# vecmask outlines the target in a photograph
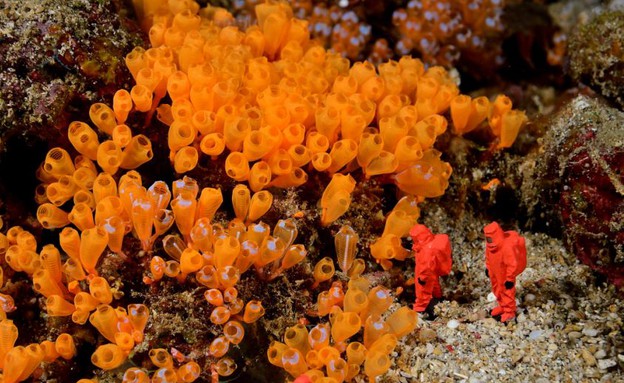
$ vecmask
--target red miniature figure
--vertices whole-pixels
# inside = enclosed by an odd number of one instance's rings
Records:
[[[498,222],[493,222],[484,227],[484,231],[486,238],[486,253],[485,257],[486,267],[486,275],[490,278],[492,286],[492,290],[496,297],[498,304],[491,312],[492,316],[501,316],[501,322],[506,322],[514,318],[516,313],[515,287],[516,277],[526,268],[526,247],[524,238],[514,231],[503,231]]]
[[[439,281],[439,276],[444,276],[449,274],[452,266],[451,249],[449,238],[447,234],[439,234],[433,235],[431,231],[424,225],[418,224],[411,228],[410,235],[413,241],[413,246],[412,248],[415,252],[415,259],[416,263],[415,272],[416,301],[413,309],[418,312],[422,312],[426,311],[433,297],[439,298],[443,295]]]

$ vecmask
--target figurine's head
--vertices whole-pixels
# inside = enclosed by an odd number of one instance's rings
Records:
[[[414,245],[418,246],[419,245],[424,244],[430,241],[433,237],[432,233],[425,225],[417,224],[411,228],[409,234],[413,241]]]
[[[496,222],[492,222],[484,227],[483,231],[484,231],[486,239],[486,246],[489,251],[495,252],[502,246],[504,239],[504,233],[500,225]]]

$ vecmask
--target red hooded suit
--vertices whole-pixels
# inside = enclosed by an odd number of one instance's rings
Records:
[[[492,290],[496,297],[498,306],[491,311],[493,316],[501,315],[501,321],[505,322],[515,317],[516,310],[515,291],[515,285],[516,277],[526,268],[526,248],[524,238],[514,231],[510,231],[504,232],[497,222],[493,222],[483,228],[486,238],[486,254],[485,259],[487,272],[491,281],[492,286]]]
[[[424,312],[433,297],[440,298],[442,294],[439,277],[444,276],[449,274],[452,266],[451,249],[449,238],[446,234],[439,234],[433,235],[431,231],[424,225],[417,224],[409,231],[412,238],[416,264],[415,271],[416,301],[414,310],[418,312]]]

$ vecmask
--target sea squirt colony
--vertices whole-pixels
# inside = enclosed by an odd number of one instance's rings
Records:
[[[104,339],[90,358],[94,366],[110,371],[123,365],[137,344],[142,343],[151,312],[143,303],[115,306],[115,288],[97,272],[99,261],[110,252],[123,259],[131,258],[123,241],[137,239],[149,260],[143,282],[152,285],[167,277],[206,288],[204,296],[211,309],[209,320],[224,332],[210,343],[205,371],[229,377],[237,366],[226,354],[244,339],[245,327],[264,316],[265,309],[260,301],[242,301],[236,288],[241,275],[253,267],[258,277],[268,282],[307,257],[307,249],[295,242],[298,232],[294,219],[279,220],[272,229],[260,220],[273,204],[273,194],[267,189],[299,187],[307,182],[309,172],[325,172],[332,176],[320,200],[320,225],[330,225],[348,211],[359,170],[364,178],[387,175],[405,195],[388,215],[382,236],[371,245],[370,253],[386,269],[409,254],[399,243],[419,217],[418,203],[424,198],[443,195],[452,169],[433,147],[436,138],[447,130],[447,110],[455,133],[460,134],[488,126],[496,137],[494,148],[510,147],[526,118],[523,112],[513,110],[509,98],[500,95],[493,101],[461,95],[451,76],[442,67],[426,67],[420,60],[408,57],[374,66],[365,62],[353,63],[311,41],[306,21],[293,18],[290,7],[282,3],[266,3],[256,6],[258,24],[241,31],[227,11],[212,6],[200,10],[197,3],[185,0],[134,1],[144,26],[149,30],[150,49],[134,48],[125,61],[136,82],[130,90],[119,89],[110,106],[98,102],[89,108],[90,123],[75,121],[68,128],[68,136],[77,156],[60,147],[51,149],[37,172],[37,219],[45,229],[59,229],[60,250],[50,243],[39,248],[35,236],[16,225],[0,236],[0,247],[10,268],[31,276],[34,290],[45,297],[48,316],[69,317],[76,324],[94,326]],[[274,341],[268,349],[269,361],[295,376],[305,373],[320,382],[342,382],[358,374],[362,364],[369,379],[384,373],[390,366],[389,354],[400,338],[416,326],[415,312],[406,307],[382,317],[393,299],[383,286],[372,287],[361,275],[365,262],[356,258],[358,234],[346,224],[334,236],[338,266],[351,277],[346,292],[338,281],[319,295],[316,315],[330,320],[309,330],[301,324],[287,329],[283,343]],[[230,194],[235,218],[226,223],[212,220],[224,197],[221,191],[184,176],[170,186],[160,180],[145,188],[138,168],[154,156],[150,140],[128,116],[144,112],[148,125],[154,115],[167,127],[168,156],[177,174],[194,170],[202,154],[214,159],[225,156],[225,174],[239,183]],[[71,333],[26,346],[16,346],[17,328],[6,315],[15,309],[11,295],[2,295],[0,360],[4,383],[26,380],[41,362],[72,358],[76,350]],[[150,379],[161,382],[192,382],[203,373],[198,362],[174,357],[163,348],[152,348],[148,355],[156,369]],[[334,276],[334,260],[325,257],[314,267],[314,288]],[[148,382],[148,372],[132,366],[124,374],[123,382]],[[168,260],[153,252],[153,246],[161,238]],[[348,340],[361,332],[362,342]]]

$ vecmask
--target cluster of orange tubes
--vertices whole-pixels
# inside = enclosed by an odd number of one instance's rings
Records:
[[[401,337],[413,331],[417,324],[417,314],[407,306],[402,307],[388,315],[384,314],[394,302],[389,290],[381,286],[371,288],[368,280],[360,275],[363,270],[363,263],[357,262],[351,267],[350,278],[345,292],[341,282],[334,282],[329,290],[321,292],[318,296],[317,314],[320,318],[329,314],[329,323],[320,323],[310,329],[301,324],[288,328],[284,334],[284,342],[273,341],[267,352],[270,363],[283,368],[292,376],[296,377],[305,374],[314,382],[333,383],[340,383],[351,380],[363,370],[371,382],[388,370],[391,364],[390,354]]]
[[[82,280],[89,276],[90,293],[78,292],[74,297],[74,305],[63,299],[69,289],[64,289],[62,284],[56,283],[50,293],[35,285],[35,289],[48,297],[48,314],[53,315],[71,315],[75,323],[84,324],[87,318],[111,344],[100,346],[92,356],[92,363],[103,369],[113,369],[123,363],[136,342],[140,342],[148,311],[144,305],[130,305],[127,311],[111,308],[112,294],[105,279],[97,276],[97,264],[106,247],[123,256],[122,243],[125,235],[132,231],[147,252],[158,237],[164,234],[175,224],[182,237],[170,233],[163,238],[163,248],[171,259],[166,261],[161,256],[153,256],[150,261],[150,276],[145,277],[145,283],[154,283],[166,276],[185,282],[189,275],[208,289],[205,294],[206,300],[213,307],[210,317],[212,323],[223,326],[224,335],[214,339],[210,346],[209,355],[221,359],[227,352],[230,345],[241,343],[244,333],[243,323],[253,323],[265,313],[260,301],[250,301],[245,304],[238,296],[235,286],[241,275],[253,265],[262,278],[271,279],[304,259],[307,253],[303,245],[293,244],[298,230],[291,219],[279,220],[272,232],[264,222],[254,223],[271,208],[272,196],[268,191],[259,191],[252,195],[247,186],[241,184],[233,189],[232,200],[236,218],[225,227],[211,221],[223,201],[220,189],[206,187],[200,190],[196,181],[188,177],[175,181],[171,191],[166,183],[158,180],[148,188],[143,187],[140,174],[131,170],[120,177],[117,185],[108,173],[100,173],[94,181],[92,191],[95,208],[87,206],[80,218],[70,218],[76,207],[68,214],[49,203],[41,205],[38,211],[38,218],[45,227],[59,227],[71,223],[83,232],[67,227],[60,232],[60,244],[69,257],[64,266],[71,282]],[[230,358],[217,362],[216,369],[219,373],[231,373],[235,367]],[[68,217],[58,221],[53,220],[48,210]],[[60,264],[60,254],[57,249],[53,254]]]
[[[149,350],[149,357],[156,369],[150,377],[149,373],[142,369],[135,367],[131,367],[126,370],[122,378],[121,383],[148,383],[152,382],[165,383],[189,383],[193,382],[199,378],[201,372],[201,368],[197,362],[191,360],[186,362],[187,357],[181,356],[180,363],[185,362],[176,368],[174,364],[174,358],[167,350],[159,348]],[[113,347],[104,348],[111,345],[100,346],[92,358],[97,358],[99,362],[103,362],[103,359],[112,360],[123,357],[121,352]],[[97,383],[97,379],[81,379],[76,383]]]
[[[417,204],[422,200],[412,195],[408,195],[400,199],[386,218],[384,230],[381,236],[370,245],[370,252],[374,259],[386,270],[392,267],[392,260],[402,261],[410,254],[401,244],[401,239],[407,236],[411,227],[416,224],[419,217],[420,211]]]
[[[16,225],[0,236],[0,250],[11,269],[31,276],[34,290],[45,297],[48,316],[70,317],[79,326],[89,322],[109,343],[99,345],[90,360],[105,371],[122,365],[137,343],[142,342],[150,311],[144,304],[112,307],[115,291],[98,272],[97,265],[108,250],[124,260],[124,237],[132,232],[146,252],[175,225],[180,235],[170,234],[163,238],[163,249],[171,259],[152,256],[143,282],[154,285],[166,275],[183,283],[191,280],[207,288],[204,296],[211,309],[209,319],[224,332],[212,341],[207,354],[218,360],[212,368],[219,375],[230,376],[237,366],[226,354],[231,346],[242,342],[246,325],[265,315],[261,301],[243,302],[235,288],[241,274],[253,267],[260,278],[269,281],[306,258],[306,248],[294,242],[299,232],[292,219],[281,220],[272,228],[258,220],[272,207],[273,197],[267,187],[288,188],[305,184],[308,171],[327,172],[332,178],[321,198],[321,225],[330,225],[348,210],[356,183],[351,173],[361,171],[366,178],[387,174],[406,195],[388,216],[382,237],[370,246],[372,255],[386,268],[407,256],[399,241],[419,217],[418,202],[444,193],[452,170],[433,147],[436,138],[447,130],[448,121],[443,115],[449,108],[454,131],[461,134],[489,124],[500,148],[510,146],[526,118],[504,95],[493,101],[463,96],[448,73],[440,67],[425,68],[421,61],[407,57],[375,66],[369,63],[351,63],[311,41],[306,21],[295,19],[287,4],[262,3],[256,7],[258,24],[242,31],[232,25],[233,17],[222,8],[202,8],[190,0],[136,0],[137,10],[148,28],[152,49],[135,48],[125,59],[136,83],[130,91],[118,90],[110,105],[94,103],[89,110],[91,124],[75,121],[68,128],[69,140],[78,154],[74,159],[64,148],[51,148],[36,174],[42,184],[36,189],[37,219],[45,229],[59,229],[60,250],[54,245],[38,246],[34,235]],[[318,315],[330,315],[330,324],[319,324],[309,332],[303,325],[288,329],[284,343],[274,342],[268,352],[271,363],[284,367],[291,375],[328,376],[329,381],[343,382],[358,374],[363,363],[365,374],[372,378],[385,372],[390,364],[389,356],[398,339],[416,326],[415,313],[404,307],[381,319],[393,301],[384,287],[371,288],[361,275],[365,262],[356,258],[358,235],[346,224],[336,233],[335,244],[339,267],[351,277],[346,293],[338,282],[318,297]],[[168,128],[169,156],[177,173],[185,173],[197,167],[200,152],[214,159],[224,155],[226,174],[240,183],[231,192],[235,218],[225,226],[211,221],[224,199],[220,189],[203,187],[188,176],[174,182],[172,188],[158,180],[146,189],[136,168],[152,158],[151,142],[143,135],[133,135],[126,121],[133,112],[154,113]],[[5,316],[16,308],[12,296],[0,293],[0,361],[5,383],[25,380],[40,363],[74,356],[73,337],[62,333],[57,340],[16,347],[17,329]],[[150,380],[193,382],[201,373],[198,363],[182,358],[185,363],[175,368],[170,354],[162,349],[153,349],[149,355],[157,369]],[[332,258],[324,258],[314,267],[314,287],[332,279],[335,270]],[[124,376],[124,382],[142,382],[150,379],[145,371],[131,367]],[[362,342],[348,342],[362,330]],[[118,177],[118,169],[129,170]]]
[[[37,253],[37,242],[32,234],[18,226],[13,226],[7,231],[7,235],[0,235],[4,256],[9,267],[16,271],[24,272],[32,278],[34,290],[44,296],[47,314],[52,317],[70,317],[74,323],[82,325],[89,321],[110,344],[98,347],[92,358],[94,364],[104,369],[113,369],[123,363],[135,344],[143,341],[143,332],[149,316],[148,308],[141,304],[129,304],[127,309],[110,307],[114,293],[106,279],[98,276],[95,268],[102,253],[107,245],[108,236],[106,230],[100,227],[85,228],[80,235],[74,228],[65,228],[59,235],[60,244],[64,254],[52,244],[45,245]],[[55,341],[55,345],[41,344],[43,353],[30,346],[20,348],[20,354],[14,354],[15,358],[23,356],[21,352],[25,350],[34,354],[27,354],[34,366],[20,364],[19,380],[7,380],[7,374],[12,377],[15,372],[4,369],[5,382],[21,381],[31,374],[34,369],[42,361],[51,362],[59,355],[68,360],[76,353],[72,337],[66,334]],[[3,294],[2,311],[4,315],[14,309],[13,298]],[[11,321],[5,321],[9,327],[13,326]],[[88,285],[88,292],[82,289]]]
[[[191,171],[197,164],[200,152],[213,158],[224,154],[226,174],[239,182],[247,182],[254,192],[270,186],[283,188],[300,186],[308,180],[307,171],[348,173],[361,169],[367,178],[388,173],[405,193],[431,197],[443,194],[451,170],[432,147],[437,137],[446,131],[448,122],[443,115],[460,92],[449,74],[441,67],[426,68],[420,60],[405,57],[379,65],[359,62],[351,66],[345,58],[311,42],[307,22],[292,17],[292,9],[283,3],[263,3],[256,6],[258,24],[243,31],[232,25],[234,19],[222,9],[210,7],[200,10],[193,4],[168,6],[154,2],[143,2],[140,12],[150,26],[151,49],[137,48],[126,57],[126,61],[138,84],[159,84],[160,88],[151,86],[155,100],[167,94],[171,102],[158,105],[158,117],[169,127],[168,142],[174,167],[179,172]],[[506,128],[494,129],[499,137]]]
[[[351,6],[345,9],[335,4],[305,0],[291,2],[294,15],[298,18],[308,21],[311,38],[334,51],[354,61],[366,59],[376,64],[389,60],[394,55],[386,39],[382,38],[375,40],[370,51],[367,53],[372,37],[372,27],[368,22],[365,17],[361,16],[363,7]],[[238,23],[244,25],[248,25],[255,20],[254,10],[256,5],[262,1],[255,0],[245,0],[232,5]]]
[[[392,21],[398,33],[398,41],[395,46],[395,51],[401,55],[409,54],[414,51],[418,51],[425,61],[449,67],[455,63],[461,55],[472,56],[468,59],[475,61],[481,60],[485,66],[499,66],[502,62],[502,52],[501,45],[502,39],[503,23],[501,19],[505,2],[498,0],[474,1],[476,0],[446,1],[425,0],[421,1],[412,0],[403,8],[397,9],[393,14]]]
[[[13,383],[26,380],[42,362],[51,363],[60,357],[66,360],[73,358],[76,353],[74,341],[71,335],[63,333],[58,336],[55,341],[46,340],[40,343],[33,343],[26,346],[14,346],[18,336],[18,330],[11,320],[3,319],[0,323],[0,369],[2,369],[2,381],[5,383]]]
[[[124,123],[135,105],[135,110],[140,111],[132,94],[122,89],[115,94],[112,108],[102,103],[96,103],[91,106],[89,113],[92,123],[96,126],[97,131],[85,122],[75,121],[70,124],[68,130],[68,137],[73,146],[79,154],[73,162],[67,150],[58,147],[50,150],[41,166],[37,169],[37,178],[42,182],[36,189],[36,199],[38,203],[49,203],[58,207],[73,199],[74,205],[85,204],[90,206],[94,204],[93,196],[87,193],[93,189],[98,172],[95,163],[110,177],[120,169],[134,169],[153,158],[151,143],[145,135],[132,135],[131,129]],[[100,144],[98,132],[110,138]]]

